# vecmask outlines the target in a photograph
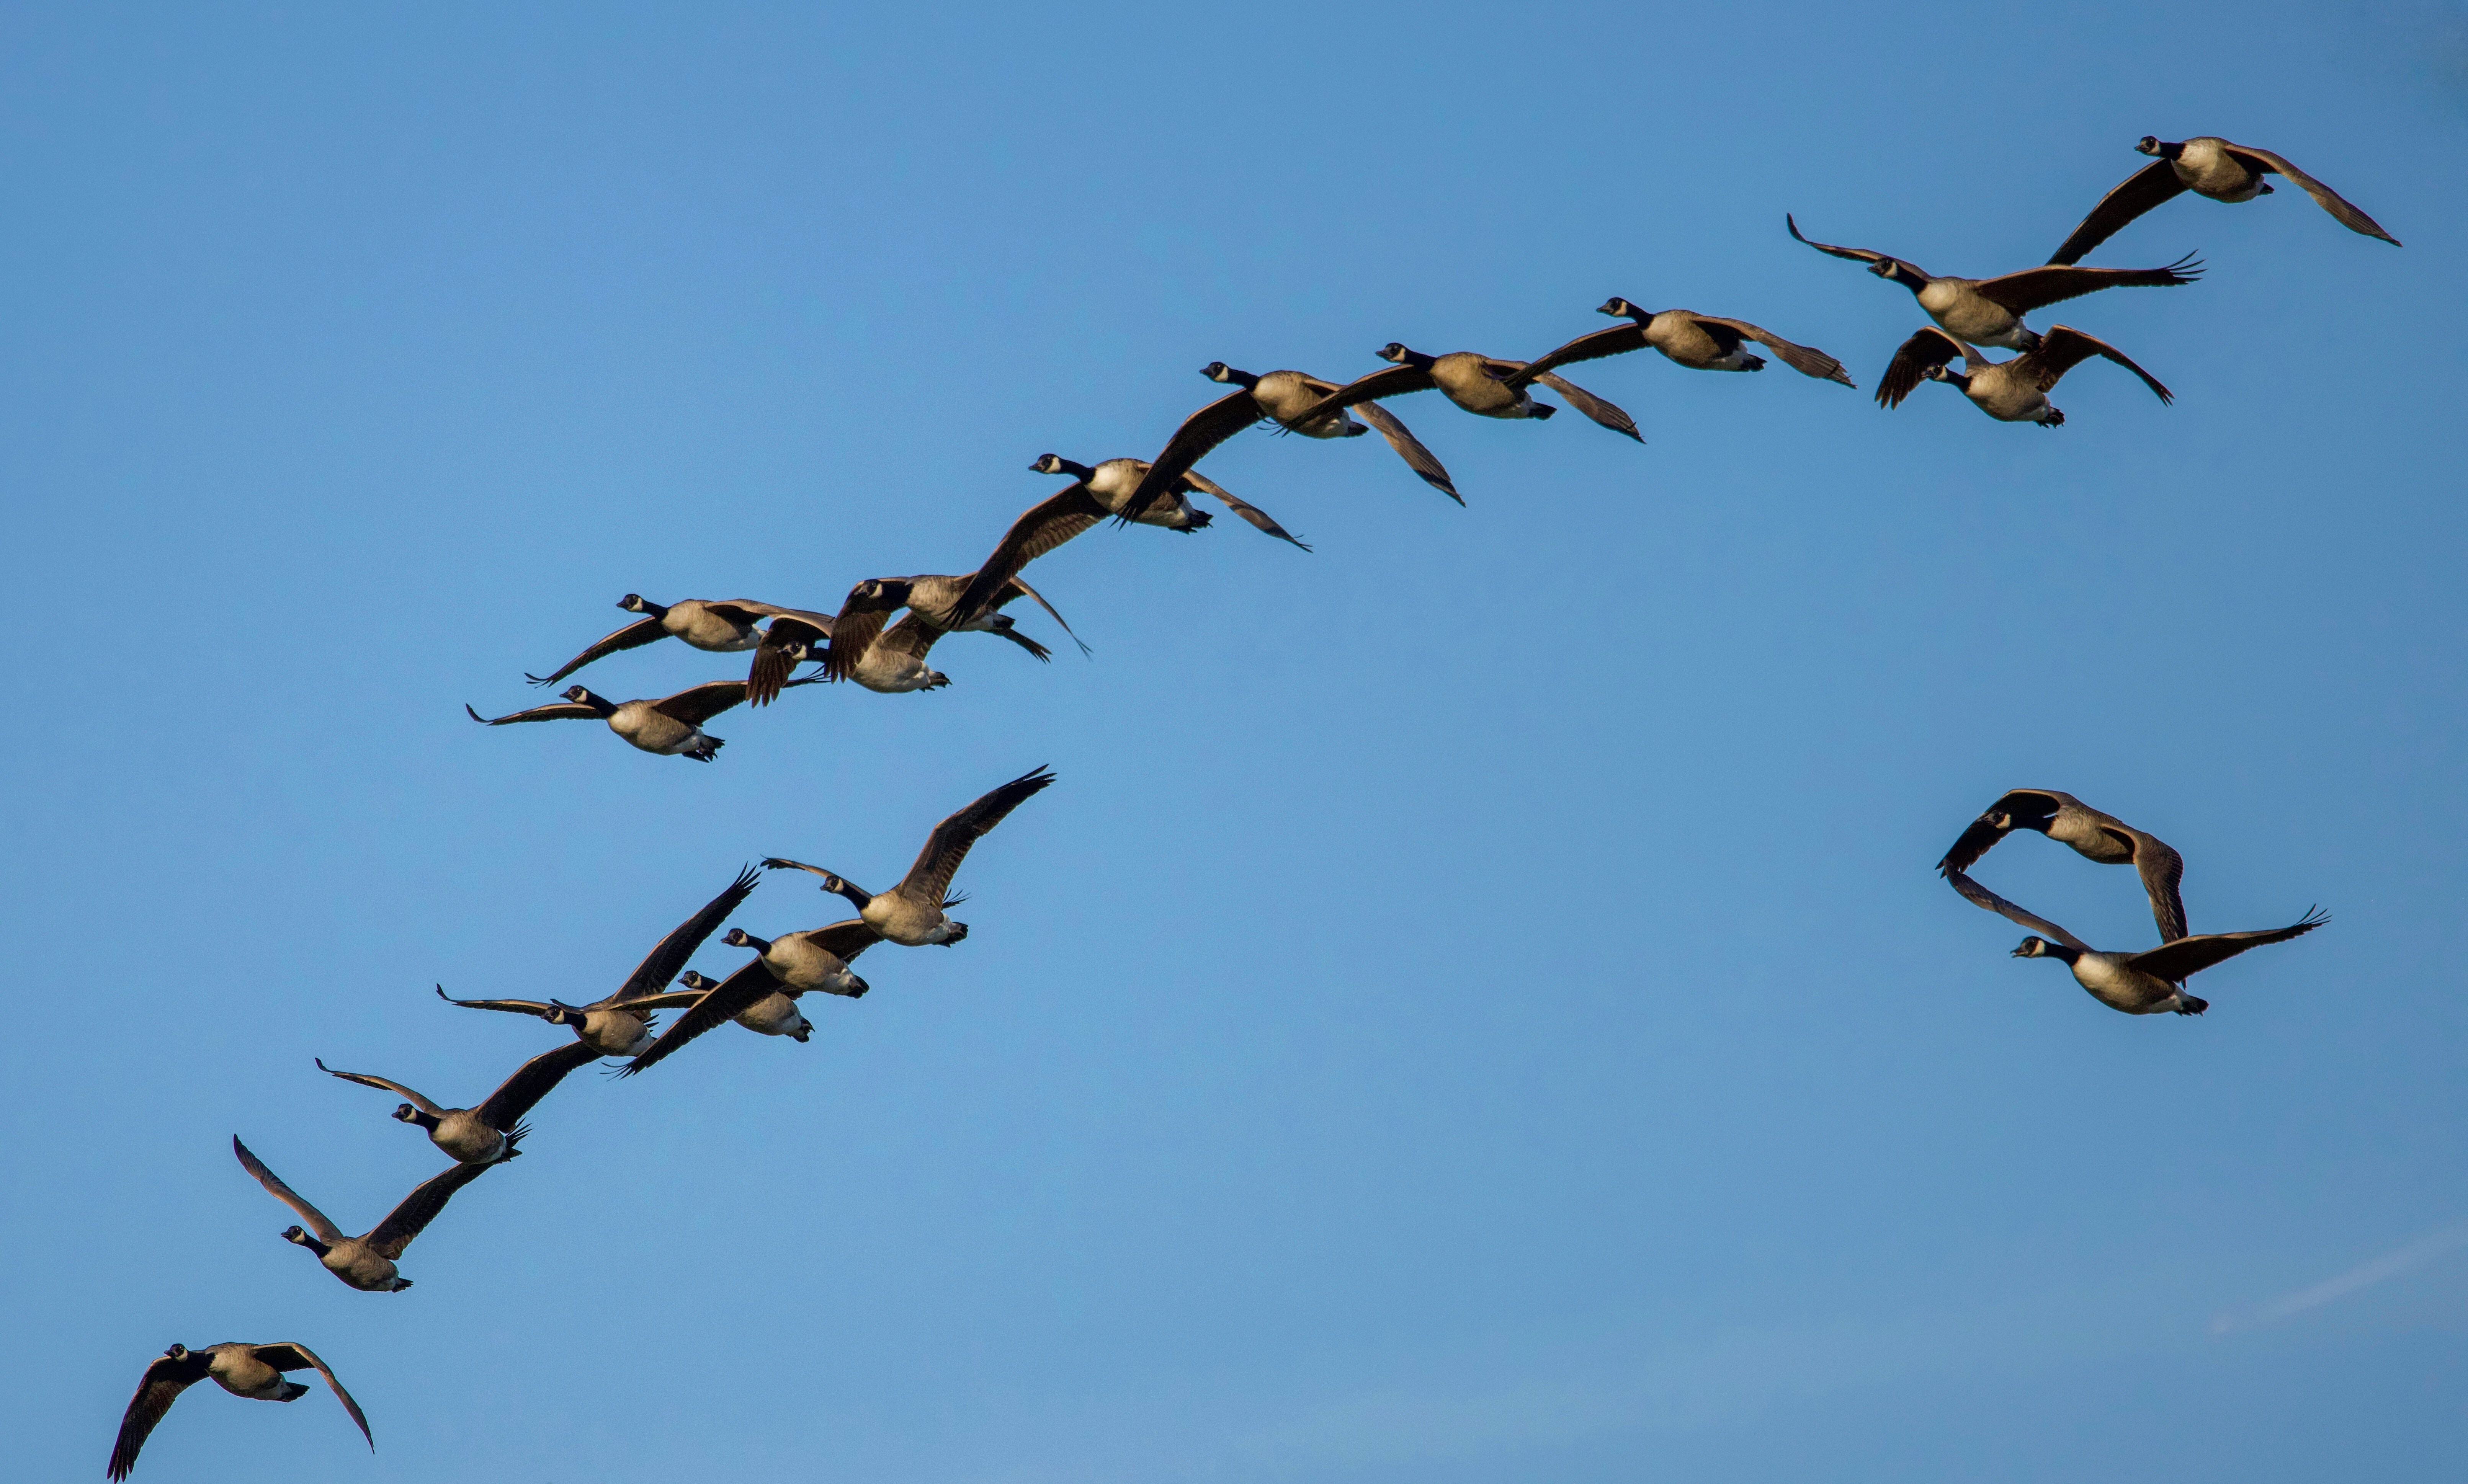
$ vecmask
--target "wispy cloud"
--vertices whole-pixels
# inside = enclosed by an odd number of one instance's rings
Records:
[[[2245,1314],[2224,1313],[2212,1320],[2211,1331],[2216,1335],[2266,1326],[2335,1301],[2412,1269],[2468,1244],[2468,1219],[2434,1231],[2399,1248],[2367,1261],[2335,1276],[2265,1304]]]

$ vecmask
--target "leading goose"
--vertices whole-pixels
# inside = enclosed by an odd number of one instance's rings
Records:
[[[1051,604],[1016,575],[995,595],[990,608],[962,620],[957,606],[974,575],[931,575],[870,579],[854,585],[836,615],[775,619],[769,627],[749,670],[749,701],[766,705],[798,663],[818,659],[824,679],[853,681],[871,690],[893,694],[946,685],[948,678],[925,667],[925,655],[943,633],[991,632],[1019,647],[1041,662],[1050,661],[1050,650],[1017,628],[1013,619],[999,609],[1024,596],[1041,605],[1085,653],[1089,651]],[[908,607],[915,625],[904,621],[885,636],[882,628],[890,613]]]
[[[2014,828],[2038,832],[2100,864],[2134,864],[2145,889],[2162,943],[2187,937],[2187,920],[2181,894],[2182,860],[2179,853],[2158,837],[2086,805],[2072,795],[2052,789],[2009,789],[1967,827],[1935,868],[1950,880],[1968,870]]]
[[[652,1046],[635,1058],[619,1075],[629,1076],[649,1068],[719,1024],[732,1020],[763,1035],[787,1035],[803,1043],[813,1029],[795,1002],[806,993],[816,992],[852,998],[862,997],[871,987],[852,970],[850,963],[881,936],[860,920],[851,920],[766,941],[733,927],[724,941],[733,946],[753,947],[758,955],[721,982],[689,972],[688,981],[706,992]]]
[[[951,879],[972,846],[1018,805],[1055,782],[1053,773],[1041,766],[988,792],[937,824],[904,879],[892,890],[875,895],[822,868],[780,857],[765,858],[765,868],[805,870],[822,878],[822,890],[843,896],[857,908],[859,922],[881,937],[902,946],[952,945],[967,937],[968,925],[950,919],[946,909],[962,899],[947,895]]]
[[[246,1399],[288,1403],[308,1393],[310,1387],[286,1380],[284,1372],[313,1369],[322,1377],[374,1450],[373,1435],[358,1404],[316,1354],[298,1342],[263,1343],[225,1342],[195,1349],[174,1343],[149,1365],[124,1414],[107,1467],[107,1478],[117,1481],[128,1476],[146,1441],[178,1397],[195,1382],[211,1379],[229,1394]]]
[[[1787,213],[1787,225],[1794,238],[1828,255],[1867,263],[1871,272],[1910,290],[1925,312],[1949,333],[1967,343],[2028,352],[2037,348],[2042,337],[2022,324],[2023,316],[2032,310],[2103,289],[2123,286],[2179,286],[2196,281],[2202,264],[2190,255],[2167,266],[2146,270],[2045,265],[1981,280],[1933,276],[1910,263],[1878,251],[1819,243],[1804,237]]]
[[[572,1006],[559,1000],[453,999],[438,988],[439,996],[457,1006],[530,1015],[572,1029],[579,1041],[599,1056],[632,1057],[652,1044],[653,1010],[690,1005],[699,996],[693,991],[667,991],[667,986],[714,930],[743,902],[762,879],[758,871],[746,867],[726,889],[661,940],[614,993],[584,1006]]]
[[[294,1224],[281,1233],[284,1239],[316,1253],[321,1265],[349,1286],[364,1291],[398,1292],[413,1285],[397,1270],[396,1261],[457,1191],[491,1168],[493,1164],[458,1162],[419,1186],[365,1235],[352,1238],[281,1180],[235,1135],[232,1145],[240,1163],[269,1193],[294,1210],[308,1226]]]
[[[746,699],[747,683],[743,681],[710,681],[662,698],[612,702],[577,684],[563,693],[564,700],[492,719],[482,717],[467,703],[467,713],[476,721],[490,726],[560,719],[603,719],[617,736],[638,749],[659,755],[675,755],[710,763],[726,741],[703,733],[701,724]],[[813,683],[810,679],[788,682],[780,688]]]
[[[1306,418],[1304,412],[1341,388],[1338,384],[1288,369],[1255,376],[1216,360],[1200,372],[1213,381],[1236,386],[1236,391],[1212,402],[1188,417],[1157,457],[1126,507],[1126,518],[1133,520],[1199,460],[1236,434],[1266,420],[1282,431],[1320,440],[1355,437],[1375,429],[1419,476],[1461,505],[1463,501],[1444,467],[1395,416],[1376,402],[1359,403],[1360,423],[1343,411]]]
[[[1678,365],[1702,371],[1760,372],[1767,362],[1746,349],[1749,341],[1767,346],[1794,369],[1812,377],[1856,387],[1840,361],[1825,353],[1789,341],[1747,321],[1700,314],[1688,309],[1645,310],[1616,295],[1596,309],[1599,314],[1628,318],[1632,323],[1584,334],[1529,364],[1522,375],[1533,377],[1562,365],[1651,348]]]
[[[2262,176],[2276,172],[2298,186],[2334,218],[2354,232],[2402,245],[2366,214],[2275,153],[2211,136],[2198,136],[2176,144],[2146,135],[2135,147],[2137,152],[2159,158],[2111,191],[2048,260],[2051,264],[2071,264],[2132,220],[2186,191],[2226,203],[2243,203],[2274,191]]]
[[[1922,380],[1943,381],[1957,387],[1980,411],[2003,422],[2030,422],[2051,429],[2064,424],[2065,414],[2048,401],[2046,395],[2069,369],[2095,355],[2133,371],[2165,405],[2174,400],[2165,386],[2113,346],[2072,328],[2058,324],[2030,351],[2002,362],[1992,362],[1966,344],[1931,326],[1916,332],[1900,347],[1881,380],[1875,399],[1881,407],[1896,408]],[[1947,364],[1960,355],[1967,370],[1959,373],[1949,370]]]
[[[531,1058],[482,1104],[470,1108],[444,1107],[407,1085],[373,1075],[334,1070],[316,1059],[317,1067],[341,1080],[395,1092],[405,1099],[391,1116],[423,1129],[436,1147],[459,1161],[484,1164],[514,1158],[521,1153],[517,1145],[530,1130],[520,1120],[571,1071],[602,1054],[591,1045],[579,1041]]]
[[[1470,352],[1429,355],[1392,341],[1376,354],[1396,364],[1387,370],[1369,373],[1310,405],[1300,416],[1314,420],[1380,399],[1436,389],[1461,409],[1477,415],[1507,420],[1550,418],[1558,409],[1533,400],[1526,386],[1538,380],[1561,394],[1572,406],[1602,426],[1642,442],[1633,419],[1618,406],[1577,386],[1546,369]]]
[[[753,649],[758,641],[756,626],[765,618],[789,610],[753,600],[688,600],[666,605],[651,603],[630,592],[617,602],[621,608],[648,616],[602,638],[546,676],[525,675],[533,685],[546,686],[611,653],[642,647],[673,635],[697,650],[714,652],[732,652]]]
[[[2079,985],[2101,1002],[2126,1014],[2202,1015],[2209,1002],[2182,992],[2183,979],[2251,948],[2302,936],[2329,919],[2316,909],[2287,927],[2183,937],[2137,953],[2098,951],[2066,929],[1987,890],[1957,870],[1947,877],[1965,899],[2034,930],[2012,952],[2016,958],[2056,958],[2066,963]]]

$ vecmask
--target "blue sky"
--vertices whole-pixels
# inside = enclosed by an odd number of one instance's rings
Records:
[[[283,1412],[198,1395],[156,1433],[139,1478],[248,1467],[346,1479],[1081,1481],[2456,1478],[2468,1313],[2460,993],[2462,229],[2463,35],[2457,8],[1466,9],[1287,13],[738,8],[19,9],[0,22],[5,576],[16,621],[3,892],[22,989],[0,1076],[12,1172],[0,1414],[30,1478],[94,1473],[145,1361],[171,1341],[298,1337],[331,1360],[371,1413],[374,1459],[322,1397]],[[715,765],[646,757],[583,725],[482,730],[462,716],[532,703],[522,679],[617,625],[625,591],[828,605],[863,576],[968,569],[1052,482],[1030,460],[1149,454],[1208,397],[1205,362],[1358,375],[1383,341],[1528,356],[1589,328],[1608,295],[1748,318],[1843,357],[1863,391],[1624,357],[1583,372],[1649,439],[1396,404],[1466,491],[1458,510],[1378,445],[1240,437],[1205,468],[1318,548],[1307,556],[1246,530],[1092,532],[1031,571],[1096,652],[947,641],[932,696],[811,690],[720,720]],[[437,1165],[382,1095],[318,1076],[312,1055],[468,1101],[563,1033],[440,1006],[430,993],[596,996],[745,861],[776,853],[889,879],[944,811],[1039,763],[1061,775],[968,861],[968,943],[868,957],[869,998],[818,1005],[809,1046],[721,1032],[643,1080],[576,1079],[539,1107],[528,1157],[469,1188],[407,1254],[408,1294],[353,1293],[274,1237],[288,1219],[231,1160],[232,1134],[357,1230]],[[2220,133],[2281,150],[2380,217],[2405,250],[2351,236],[2292,191],[2239,208],[2183,198],[2119,234],[2094,262],[2209,261],[2199,286],[2103,294],[2039,315],[2110,337],[2177,391],[2173,408],[2097,363],[2063,383],[2063,430],[1996,425],[1935,386],[1886,415],[1866,393],[1918,315],[1906,294],[1789,240],[1782,223],[1977,275],[2038,263],[2136,157],[2143,134]],[[1928,869],[1971,815],[2010,786],[2064,788],[2175,843],[2198,932],[2336,914],[2324,931],[2205,974],[2203,1020],[2110,1014]],[[2148,941],[2133,879],[2022,837],[1983,862],[1981,879],[2100,944]],[[741,674],[741,661],[663,645],[580,676],[619,698]],[[765,936],[839,916],[806,880],[770,879],[735,920]]]

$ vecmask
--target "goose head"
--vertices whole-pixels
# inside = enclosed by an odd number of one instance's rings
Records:
[[[190,1353],[188,1349],[184,1344],[174,1343],[164,1352],[165,1357],[175,1360],[184,1359]]]
[[[588,707],[601,717],[606,718],[615,713],[617,706],[578,684],[561,693],[562,698]]]
[[[1945,365],[1925,366],[1921,374],[1927,379],[1944,382],[1962,390],[1968,391],[1970,377],[1968,373],[1954,370]]]
[[[717,982],[693,970],[687,970],[679,977],[678,982],[687,989],[698,992],[707,992],[717,986]]]
[[[767,953],[771,946],[770,942],[753,936],[741,927],[732,926],[721,940],[725,945],[740,947],[749,947],[760,953]]]
[[[1032,471],[1047,474],[1067,474],[1085,481],[1094,471],[1091,467],[1064,459],[1054,453],[1048,452],[1040,456],[1030,467]]]
[[[328,1244],[309,1234],[301,1225],[293,1224],[281,1233],[282,1239],[307,1248],[323,1258],[330,1250]]]
[[[1608,316],[1631,318],[1640,323],[1650,320],[1653,316],[1652,312],[1644,310],[1623,297],[1613,296],[1597,308],[1596,312]]]
[[[903,606],[909,601],[913,588],[913,582],[903,579],[869,579],[859,583],[851,592],[850,599],[867,605],[887,608]]]
[[[423,1113],[410,1103],[405,1102],[399,1105],[391,1116],[397,1120],[415,1125],[433,1132],[439,1122],[438,1118]]]
[[[2134,146],[2137,153],[2175,160],[2182,153],[2184,146],[2181,143],[2164,142],[2155,136],[2145,135]]]
[[[1414,351],[1393,340],[1375,353],[1380,358],[1403,365],[1416,365],[1428,366],[1436,358]]]
[[[1258,376],[1232,368],[1223,361],[1213,361],[1201,371],[1202,375],[1213,381],[1229,384],[1238,384],[1247,389],[1254,387],[1259,379]]]
[[[624,609],[655,618],[664,617],[668,610],[668,605],[651,603],[638,594],[628,593],[620,600],[617,605]]]
[[[554,1025],[576,1027],[583,1025],[586,1017],[586,1012],[557,1000],[551,1000],[549,1009],[541,1013],[541,1018]]]
[[[846,997],[863,997],[870,990],[870,984],[860,976],[851,972],[846,975],[848,988],[842,992]]]
[[[2051,943],[2036,935],[2026,936],[2013,951],[2011,956],[2022,958],[2055,958],[2071,965],[2080,955],[2080,950]]]
[[[872,895],[836,875],[825,875],[822,879],[820,888],[824,892],[840,896],[849,901],[860,910],[872,900]]]

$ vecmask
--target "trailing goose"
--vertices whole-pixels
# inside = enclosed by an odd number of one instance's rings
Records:
[[[1108,516],[1122,514],[1151,467],[1147,462],[1130,458],[1109,459],[1092,468],[1048,452],[1031,464],[1032,472],[1071,475],[1074,482],[1019,515],[952,605],[956,614],[973,619],[990,610],[996,597],[1028,562],[1063,545]],[[1256,529],[1310,551],[1274,519],[1197,472],[1187,469],[1177,480],[1173,489],[1129,520],[1187,533],[1206,527],[1213,517],[1190,504],[1191,492],[1211,494]]]
[[[1632,323],[1584,334],[1527,365],[1522,375],[1536,377],[1562,365],[1651,348],[1675,363],[1689,369],[1734,372],[1760,372],[1768,362],[1746,348],[1750,341],[1767,346],[1794,369],[1809,377],[1856,387],[1840,361],[1825,353],[1791,342],[1748,322],[1702,314],[1688,309],[1645,310],[1616,295],[1596,309],[1599,314],[1627,317]]]
[[[606,636],[544,677],[525,674],[532,685],[546,686],[611,653],[646,646],[666,637],[677,637],[695,649],[715,652],[741,651],[754,648],[759,638],[755,626],[766,617],[793,610],[752,600],[688,600],[666,605],[651,603],[631,592],[619,599],[618,607],[647,616]]]
[[[2166,387],[2112,345],[2069,327],[2058,324],[2028,352],[2002,362],[1991,362],[1971,347],[1931,326],[1916,332],[1900,347],[1881,380],[1876,400],[1882,407],[1894,408],[1924,379],[1952,383],[1984,413],[2000,421],[2036,422],[2048,429],[2064,424],[2066,415],[2048,401],[2046,395],[2068,370],[2096,354],[2136,374],[2165,405],[2174,400]],[[1959,354],[1967,370],[1957,373],[1948,369],[1948,363]]]
[[[211,1379],[229,1394],[246,1399],[288,1403],[309,1392],[309,1386],[284,1379],[286,1371],[317,1370],[374,1450],[373,1435],[358,1404],[316,1354],[298,1342],[266,1343],[224,1342],[194,1350],[174,1343],[149,1365],[124,1414],[107,1467],[107,1478],[116,1481],[128,1476],[146,1441],[179,1396],[195,1382]]]
[[[492,719],[482,717],[467,703],[467,713],[476,721],[490,726],[560,719],[603,719],[613,732],[635,748],[654,754],[682,756],[709,763],[726,741],[703,733],[701,724],[745,700],[748,685],[745,681],[713,681],[660,698],[612,702],[577,684],[561,694],[565,700]],[[814,683],[809,679],[787,682],[779,688]]]
[[[1948,879],[1966,900],[2035,930],[2012,951],[2016,958],[2057,958],[2067,963],[2078,984],[2101,1002],[2127,1014],[2203,1015],[2209,1002],[2183,993],[2182,982],[2189,976],[2251,948],[2302,936],[2329,919],[2316,909],[2287,927],[2182,937],[2138,953],[2098,951],[2066,929],[1987,890],[1957,870],[1948,873]]]
[[[2340,223],[2354,232],[2402,245],[2366,214],[2275,153],[2211,136],[2198,136],[2176,144],[2146,135],[2135,147],[2138,152],[2158,159],[2112,190],[2048,260],[2051,264],[2071,264],[2131,221],[2187,190],[2221,202],[2241,203],[2274,192],[2264,175],[2276,172],[2298,186]]]
[[[316,1059],[317,1067],[339,1079],[394,1092],[405,1099],[391,1116],[423,1129],[436,1147],[459,1161],[484,1164],[514,1158],[521,1153],[518,1143],[530,1130],[520,1120],[571,1071],[601,1055],[588,1043],[578,1041],[527,1060],[487,1101],[472,1108],[446,1108],[404,1084],[376,1076],[331,1069]]]
[[[1321,440],[1356,437],[1376,429],[1412,470],[1462,506],[1464,502],[1444,467],[1395,416],[1374,401],[1359,404],[1360,423],[1342,410],[1307,419],[1301,414],[1325,398],[1343,389],[1338,384],[1288,369],[1256,376],[1216,361],[1201,370],[1203,377],[1238,388],[1188,417],[1151,467],[1126,507],[1125,518],[1133,520],[1199,461],[1223,442],[1265,420],[1281,430]]]
[[[845,897],[857,909],[859,922],[884,939],[903,946],[952,945],[967,937],[968,925],[950,919],[946,909],[963,899],[947,895],[951,879],[974,843],[992,830],[1019,804],[1055,782],[1053,773],[1041,766],[994,789],[944,819],[935,827],[905,878],[888,893],[871,894],[824,868],[780,857],[765,858],[765,868],[806,870],[822,878],[821,890]]]
[[[1573,384],[1549,370],[1467,351],[1432,356],[1392,341],[1376,354],[1394,364],[1390,369],[1367,374],[1310,405],[1300,416],[1307,420],[1322,418],[1376,400],[1436,389],[1461,409],[1482,416],[1502,419],[1548,419],[1558,409],[1533,400],[1526,386],[1537,380],[1558,392],[1572,406],[1602,426],[1642,442],[1632,418],[1618,406]]]
[[[851,962],[881,936],[860,920],[851,920],[766,941],[732,927],[724,941],[732,946],[753,947],[758,955],[722,982],[688,971],[687,983],[705,992],[652,1046],[635,1058],[620,1075],[629,1076],[649,1068],[714,1027],[731,1020],[764,1035],[785,1035],[805,1042],[812,1028],[795,1002],[807,993],[817,992],[852,998],[862,997],[871,987],[850,968]]]
[[[2104,864],[2132,864],[2139,874],[2162,943],[2187,937],[2187,921],[2181,894],[2182,860],[2178,852],[2157,837],[2086,805],[2070,794],[2049,789],[2016,788],[2007,791],[1966,828],[1935,868],[1950,880],[1970,868],[2014,828],[2035,831],[2068,846],[2088,859]]]
[[[854,681],[875,691],[892,693],[935,688],[948,679],[924,666],[925,654],[944,632],[989,632],[1012,642],[1041,662],[1050,661],[1050,650],[1016,628],[1014,620],[998,609],[1024,596],[1042,606],[1086,654],[1087,649],[1049,602],[1015,575],[995,596],[992,607],[962,622],[956,606],[974,574],[870,579],[854,585],[837,614],[775,618],[759,648],[749,673],[749,701],[766,705],[797,664],[817,659],[824,679]],[[895,627],[890,636],[882,634],[885,619],[904,606],[918,623]]]
[[[2039,347],[2041,335],[2022,325],[2023,316],[2032,310],[2103,289],[2124,286],[2181,286],[2199,278],[2202,264],[2191,255],[2166,266],[2148,270],[2044,265],[1982,280],[1933,276],[1905,260],[1873,250],[1820,243],[1804,237],[1787,213],[1787,226],[1794,239],[1831,256],[1867,263],[1870,271],[1910,290],[1925,312],[1950,334],[1969,344],[2029,352]]]
[[[667,986],[714,930],[743,902],[761,879],[760,873],[748,867],[728,887],[659,942],[614,993],[583,1007],[570,1006],[560,1000],[452,999],[439,987],[438,995],[456,1006],[530,1015],[572,1029],[579,1041],[600,1056],[632,1057],[653,1044],[654,1010],[691,1005],[699,995],[694,991],[667,991]]]
[[[349,1286],[364,1291],[398,1292],[414,1285],[399,1274],[395,1262],[458,1191],[494,1165],[458,1162],[418,1187],[363,1237],[351,1237],[281,1180],[235,1135],[232,1145],[240,1163],[269,1193],[295,1211],[308,1228],[296,1223],[281,1233],[284,1239],[316,1253],[321,1265]]]

